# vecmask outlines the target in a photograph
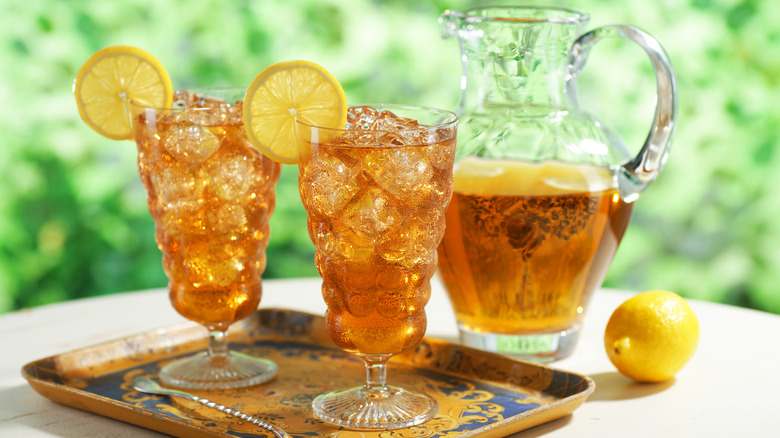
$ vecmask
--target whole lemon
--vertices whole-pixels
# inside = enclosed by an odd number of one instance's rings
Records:
[[[621,374],[641,382],[661,382],[672,378],[692,357],[697,347],[700,333],[698,319],[686,301],[676,293],[657,290],[644,292],[634,296],[622,303],[612,314],[607,324],[604,336],[604,344],[608,357]]]

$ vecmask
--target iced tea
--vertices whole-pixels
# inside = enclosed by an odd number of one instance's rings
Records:
[[[275,206],[275,188],[281,165],[267,158],[248,142],[242,120],[241,101],[232,104],[216,99],[179,91],[176,97],[181,110],[147,109],[136,110],[134,128],[139,154],[138,164],[141,179],[147,190],[148,207],[156,226],[156,241],[163,254],[163,266],[169,281],[170,298],[176,310],[183,316],[206,326],[211,330],[223,331],[233,322],[247,316],[257,308],[261,295],[261,277],[266,265],[266,249],[269,237],[269,218]]]
[[[323,296],[328,306],[327,325],[330,336],[340,348],[350,352],[364,354],[397,354],[411,348],[421,340],[426,328],[425,306],[431,294],[430,281],[438,263],[436,250],[444,231],[443,213],[452,195],[452,174],[455,146],[455,125],[434,132],[413,120],[368,107],[356,107],[349,110],[347,129],[328,141],[311,145],[311,156],[300,164],[299,186],[302,199],[308,213],[309,232],[316,249],[316,265],[323,279]]]
[[[614,186],[611,174],[607,168],[558,162],[534,163],[519,161],[468,158],[455,166],[455,192],[446,213],[447,229],[439,251],[440,276],[445,285],[462,331],[497,334],[518,335],[533,333],[551,333],[568,329],[578,322],[590,297],[601,284],[629,221],[632,205],[623,201]],[[533,349],[540,346],[514,346]]]

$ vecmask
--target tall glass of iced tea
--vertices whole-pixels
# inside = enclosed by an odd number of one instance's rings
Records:
[[[420,424],[435,415],[437,408],[435,400],[425,395],[386,385],[386,363],[390,357],[413,348],[423,337],[426,327],[425,306],[430,296],[430,280],[437,266],[437,247],[444,233],[444,211],[451,199],[457,118],[452,112],[423,107],[395,105],[350,107],[345,130],[328,129],[297,123],[304,153],[299,169],[300,194],[308,214],[308,229],[316,249],[316,266],[323,279],[322,293],[327,305],[327,328],[330,336],[340,348],[363,359],[368,370],[365,386],[320,395],[313,402],[314,414],[324,421],[349,428],[396,428]]]
[[[169,364],[161,370],[160,377],[164,382],[174,386],[205,389],[242,387],[264,382],[276,376],[277,366],[271,361],[228,350],[226,332],[229,325],[255,311],[261,298],[261,277],[266,265],[266,249],[269,238],[269,218],[275,206],[275,186],[280,173],[280,164],[270,160],[248,142],[242,120],[242,101],[245,89],[209,89],[202,92],[177,91],[172,108],[146,108],[130,104],[135,139],[137,143],[139,173],[148,195],[148,207],[155,224],[157,244],[162,253],[164,270],[169,280],[170,301],[180,314],[205,326],[210,334],[208,351]]]

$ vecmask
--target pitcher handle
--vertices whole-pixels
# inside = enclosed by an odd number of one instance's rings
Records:
[[[576,78],[582,69],[592,46],[602,38],[615,37],[625,38],[636,43],[648,54],[655,72],[657,88],[657,98],[653,124],[641,150],[634,159],[622,164],[619,185],[621,194],[628,203],[635,200],[658,175],[662,169],[668,156],[676,124],[678,105],[677,81],[670,59],[658,41],[646,32],[632,26],[622,25],[609,25],[594,29],[582,35],[575,41],[569,56],[569,70],[567,78],[567,91],[576,101]]]

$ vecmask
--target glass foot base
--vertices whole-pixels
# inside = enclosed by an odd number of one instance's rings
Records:
[[[250,356],[236,352],[230,352],[225,355],[208,356],[205,352],[200,354],[173,362],[163,367],[160,373],[161,381],[171,386],[198,389],[225,389],[245,387],[259,384],[270,380],[276,376],[278,369],[277,365],[269,360]]]
[[[505,354],[520,358],[541,362],[545,362],[562,359],[570,355],[575,348],[581,327],[577,324],[565,330],[542,333],[519,335],[495,334],[475,331],[462,324],[459,324],[460,342],[466,346],[486,351]]]
[[[331,392],[320,395],[314,399],[312,405],[315,416],[327,423],[345,428],[360,429],[388,429],[408,427],[420,424],[432,418],[437,413],[438,405],[434,399],[423,394],[409,391],[394,387],[387,387],[383,389],[367,389],[362,387],[340,392]]]

